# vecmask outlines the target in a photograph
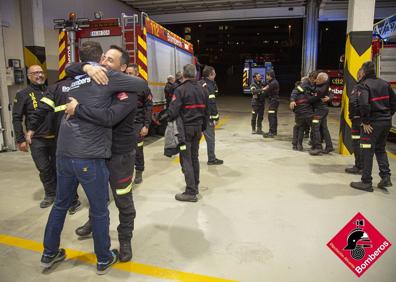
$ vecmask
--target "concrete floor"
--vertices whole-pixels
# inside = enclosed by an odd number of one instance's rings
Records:
[[[135,204],[138,212],[133,242],[134,255],[132,264],[120,264],[103,277],[96,276],[91,254],[93,249],[92,240],[78,240],[74,234],[74,229],[86,221],[89,207],[84,194],[80,192],[84,208],[76,214],[67,218],[62,236],[62,247],[82,251],[77,259],[65,261],[49,273],[42,273],[39,266],[41,243],[49,209],[39,209],[39,203],[43,195],[38,175],[29,154],[18,152],[0,154],[0,185],[2,193],[0,200],[0,260],[0,281],[167,281],[171,280],[188,281],[354,281],[358,279],[325,245],[358,211],[364,214],[381,232],[392,243],[396,244],[396,195],[394,186],[386,194],[377,189],[372,193],[359,192],[349,188],[349,182],[359,178],[344,173],[344,168],[352,163],[352,157],[344,157],[334,153],[328,156],[312,157],[306,152],[296,152],[291,150],[290,138],[293,116],[287,109],[284,101],[281,106],[279,136],[273,140],[265,140],[259,136],[250,134],[250,114],[249,99],[242,97],[219,99],[222,121],[217,131],[217,156],[225,161],[224,166],[208,167],[205,141],[201,147],[201,200],[197,203],[182,203],[174,200],[174,194],[183,190],[184,182],[177,159],[170,159],[163,156],[163,139],[157,140],[145,148],[147,169],[144,175],[144,182],[134,192]],[[359,281],[396,281],[396,258],[393,246],[361,277]],[[118,247],[116,228],[118,221],[116,206],[110,203],[112,246]],[[329,124],[336,144],[339,109],[332,109]],[[374,168],[374,183],[379,181],[377,164]],[[395,159],[390,157],[391,168],[395,169]],[[4,243],[4,235],[12,236],[8,243]],[[269,126],[265,117],[265,130]],[[396,178],[391,178],[396,185]]]

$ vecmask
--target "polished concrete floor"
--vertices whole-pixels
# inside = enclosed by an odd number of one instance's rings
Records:
[[[44,228],[50,209],[39,209],[39,203],[43,193],[37,173],[29,154],[18,152],[0,154],[0,234],[0,281],[205,281],[356,281],[357,277],[327,248],[326,244],[358,211],[364,214],[382,233],[391,242],[396,243],[396,187],[390,188],[388,193],[375,189],[374,193],[359,192],[349,188],[349,182],[359,178],[344,173],[344,169],[352,163],[352,157],[344,157],[335,153],[325,156],[312,157],[306,152],[293,152],[290,145],[293,116],[286,108],[286,100],[282,103],[279,118],[279,136],[272,140],[265,140],[261,137],[250,133],[250,113],[249,100],[243,97],[219,98],[219,106],[222,118],[217,131],[217,156],[226,161],[223,166],[207,167],[206,142],[201,145],[201,186],[200,201],[194,204],[174,201],[174,194],[183,190],[184,180],[177,160],[163,157],[163,139],[156,140],[145,148],[147,168],[144,175],[144,182],[133,191],[137,213],[133,243],[134,256],[133,263],[119,264],[106,275],[100,278],[95,274],[92,239],[78,240],[73,230],[87,220],[88,206],[84,193],[79,189],[84,208],[75,215],[67,216],[62,236],[62,247],[67,248],[70,258],[49,272],[42,273],[39,264]],[[396,258],[393,246],[362,276],[361,281],[396,281]],[[118,247],[116,228],[118,221],[116,206],[110,203],[112,246]],[[339,109],[331,109],[329,124],[336,147]],[[375,184],[379,181],[377,164],[373,172]],[[391,169],[395,169],[395,157],[390,154]],[[265,130],[269,126],[265,117]],[[391,178],[396,185],[396,177]]]

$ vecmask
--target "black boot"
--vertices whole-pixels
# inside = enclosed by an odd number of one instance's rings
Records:
[[[260,127],[258,127],[256,133],[257,134],[263,134],[262,128]]]
[[[81,237],[86,237],[91,235],[92,231],[92,226],[90,220],[88,220],[83,226],[79,227],[75,230],[76,235],[80,236]]]
[[[119,258],[120,262],[126,262],[131,260],[132,258],[132,252],[131,241],[129,240],[123,240],[121,241],[120,242],[120,249]]]
[[[297,145],[297,150],[299,151],[303,151],[303,146],[300,144]]]
[[[139,184],[142,183],[143,179],[142,177],[143,171],[136,170],[135,178],[133,183],[135,184]]]
[[[317,156],[322,154],[322,149],[313,149],[309,151],[309,154],[313,156]]]
[[[372,184],[370,183],[366,183],[359,181],[361,182],[351,182],[350,185],[352,188],[368,192],[373,192]]]
[[[54,203],[55,197],[56,196],[45,196],[45,197],[40,203],[40,208],[46,208],[50,206]]]
[[[274,138],[276,135],[276,133],[269,132],[262,135],[264,136],[262,137],[267,138]]]
[[[196,202],[198,201],[198,199],[196,195],[193,195],[185,193],[175,194],[175,199],[179,201]]]
[[[381,189],[387,189],[385,188],[390,187],[392,186],[392,182],[391,181],[390,176],[385,176],[385,178],[384,176],[378,184],[377,187]]]
[[[362,172],[362,169],[357,168],[359,167],[354,166],[350,168],[346,168],[345,171],[346,173],[353,174],[360,174],[361,176]]]

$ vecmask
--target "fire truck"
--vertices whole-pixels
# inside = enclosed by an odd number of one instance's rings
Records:
[[[77,18],[76,14],[71,12],[68,19],[54,19],[55,29],[59,29],[58,43],[59,41],[59,78],[65,77],[65,68],[68,63],[78,61],[78,49],[83,42],[92,40],[99,42],[102,46],[103,50],[107,50],[111,44],[121,46],[129,52],[130,56],[130,63],[138,64],[139,76],[147,81],[152,92],[153,96],[153,123],[159,126],[158,115],[164,108],[166,103],[164,93],[164,87],[168,76],[182,70],[184,65],[188,64],[195,63],[193,45],[149,18],[147,14],[143,12],[139,14],[127,15],[123,13],[120,18],[115,18],[103,19],[101,13],[95,13],[95,19]]]
[[[272,69],[272,63],[270,62],[265,62],[264,65],[259,65],[254,62],[254,60],[250,59],[246,59],[244,63],[243,75],[242,82],[243,92],[244,94],[251,95],[250,84],[251,84],[253,80],[253,75],[258,72],[261,76],[263,82],[267,81],[266,80],[266,72],[270,69]]]

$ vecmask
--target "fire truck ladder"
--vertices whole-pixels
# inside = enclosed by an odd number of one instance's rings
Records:
[[[138,15],[136,14],[132,16],[128,16],[124,13],[122,13],[121,18],[121,24],[123,36],[123,47],[127,50],[132,59],[133,57],[133,63],[136,63],[136,25],[138,22]]]
[[[373,29],[373,33],[378,35],[382,38],[380,39],[385,39],[385,40],[392,37],[396,37],[396,14],[382,20],[374,25]]]

